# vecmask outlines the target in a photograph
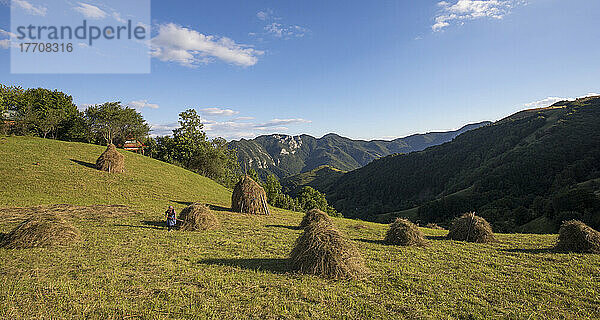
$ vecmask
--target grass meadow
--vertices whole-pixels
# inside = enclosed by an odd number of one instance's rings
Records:
[[[491,244],[473,244],[445,240],[445,230],[422,229],[429,239],[427,247],[398,247],[381,244],[388,225],[334,218],[334,224],[356,243],[372,273],[366,279],[337,281],[289,272],[286,259],[301,231],[296,228],[303,214],[276,209],[268,216],[254,216],[229,212],[231,191],[210,180],[178,167],[124,151],[126,166],[125,174],[111,174],[94,170],[93,164],[104,147],[25,137],[0,137],[0,209],[0,233],[7,233],[26,217],[29,209],[16,208],[38,206],[50,211],[55,204],[69,204],[62,207],[65,215],[82,233],[83,241],[67,247],[20,249],[0,249],[0,319],[354,319],[490,319],[600,319],[600,254],[559,254],[551,251],[558,235],[497,234],[498,242]],[[201,232],[167,232],[163,225],[163,213],[169,204],[179,211],[193,201],[209,204],[221,223],[220,229]]]

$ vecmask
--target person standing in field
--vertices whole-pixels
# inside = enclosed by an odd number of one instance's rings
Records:
[[[167,222],[167,226],[169,232],[170,230],[176,226],[176,213],[173,206],[169,206],[166,212],[165,211],[165,215]]]

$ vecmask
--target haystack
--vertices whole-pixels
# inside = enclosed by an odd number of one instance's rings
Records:
[[[303,228],[307,227],[310,223],[317,221],[325,221],[330,223],[334,223],[333,222],[329,215],[326,213],[318,209],[312,209],[306,213],[298,227]]]
[[[477,216],[476,216],[474,212],[464,214],[460,217],[455,219],[449,229],[448,238],[454,240],[471,242],[482,243],[486,243],[495,241],[492,229],[489,223],[481,217]]]
[[[387,233],[384,241],[388,244],[404,246],[422,246],[426,245],[426,243],[423,232],[413,223],[407,219],[397,218],[394,223],[391,224],[390,228]]]
[[[3,237],[0,247],[15,249],[56,246],[67,245],[80,240],[80,232],[73,226],[61,217],[55,214],[47,213],[33,216],[20,224],[8,234]]]
[[[233,191],[232,198],[232,211],[237,212],[268,215],[269,211],[266,194],[262,187],[247,175],[244,175],[236,185]]]
[[[559,231],[559,237],[555,249],[558,251],[567,252],[590,253],[600,253],[600,233],[580,221],[574,220],[563,222]]]
[[[355,246],[330,223],[326,221],[322,220],[313,222],[305,228],[303,233],[296,241],[295,246],[290,254],[290,265],[293,270],[305,273],[317,275],[328,278],[338,279],[341,278],[360,278],[368,274],[368,270],[360,253]]]
[[[117,173],[123,173],[125,168],[124,167],[124,156],[118,152],[114,144],[109,144],[106,150],[99,157],[96,162],[96,167],[98,170]]]
[[[210,211],[208,207],[202,204],[195,203],[187,207],[180,212],[179,218],[182,222],[179,230],[188,231],[196,231],[207,230],[212,229],[218,227],[219,223],[217,219],[214,214]]]

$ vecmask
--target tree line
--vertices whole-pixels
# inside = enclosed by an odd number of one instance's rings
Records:
[[[109,102],[88,106],[83,110],[78,109],[71,96],[60,91],[41,88],[26,89],[15,86],[0,85],[0,134],[31,136],[104,145],[113,144],[120,146],[128,140],[137,140],[148,146],[144,155],[182,167],[212,179],[229,188],[233,187],[242,173],[235,150],[229,148],[226,140],[222,138],[209,139],[204,131],[204,126],[200,117],[194,109],[185,110],[179,114],[179,127],[173,130],[171,135],[150,137],[150,126],[138,111],[119,102]],[[266,189],[269,204],[286,209],[300,211],[318,208],[332,215],[340,215],[325,201],[325,195],[309,187],[304,189],[296,199],[282,193],[281,185],[275,176],[270,176],[263,183],[252,169],[250,175]]]
[[[270,205],[288,210],[305,212],[314,209],[318,209],[326,213],[331,216],[338,217],[342,217],[341,213],[337,212],[333,206],[329,205],[326,199],[326,195],[309,186],[304,186],[300,191],[295,198],[282,192],[282,186],[279,180],[274,174],[268,175],[265,181],[261,180],[258,174],[254,169],[250,169],[247,174],[254,180],[262,186],[267,196],[267,201]]]

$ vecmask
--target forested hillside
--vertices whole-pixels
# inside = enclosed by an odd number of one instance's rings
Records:
[[[474,210],[491,222],[497,231],[544,231],[555,230],[559,222],[566,219],[580,219],[595,227],[600,227],[600,201],[598,194],[600,183],[600,97],[591,97],[569,102],[560,102],[548,108],[523,111],[490,125],[464,133],[449,143],[405,155],[395,155],[376,160],[362,168],[345,174],[326,190],[333,205],[347,217],[378,221],[378,215],[418,207],[416,218],[422,222],[446,223],[455,216],[465,211]],[[394,217],[387,214],[385,220]]]
[[[389,141],[381,140],[366,141],[362,140],[354,140],[334,134],[328,134],[319,139],[308,135],[292,136],[278,134],[261,136],[254,139],[229,142],[229,147],[237,150],[238,160],[243,168],[256,170],[260,177],[264,179],[270,174],[274,174],[281,179],[293,175],[309,171],[324,165],[345,171],[353,170],[361,167],[376,159],[395,153],[407,153],[420,150],[447,142],[464,132],[489,124],[490,121],[467,125],[457,131],[435,132],[414,135]]]
[[[330,166],[324,165],[309,171],[301,173],[282,179],[281,183],[284,193],[295,195],[305,186],[309,186],[318,190],[326,190],[327,187],[335,182],[339,178],[345,173]]]

